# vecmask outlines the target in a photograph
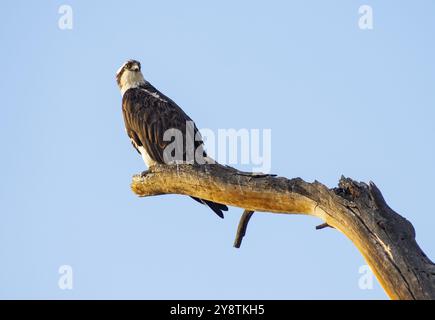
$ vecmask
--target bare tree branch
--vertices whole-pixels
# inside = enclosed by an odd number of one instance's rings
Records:
[[[178,194],[187,195],[242,208],[248,211],[279,213],[305,214],[320,218],[328,225],[340,231],[352,241],[362,254],[390,298],[395,299],[435,299],[435,266],[419,247],[415,240],[415,232],[411,223],[395,212],[388,206],[379,190],[373,182],[367,184],[342,177],[337,188],[330,189],[318,182],[308,183],[299,178],[290,179],[268,175],[241,172],[232,168],[216,164],[214,165],[160,165],[153,167],[143,175],[133,176],[132,189],[138,196],[151,196],[165,194]]]

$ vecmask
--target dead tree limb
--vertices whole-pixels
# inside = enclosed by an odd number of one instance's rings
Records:
[[[246,234],[247,226],[254,212],[254,211],[245,210],[242,215],[240,220],[239,223],[234,243],[234,247],[236,248],[240,248],[243,238]]]
[[[367,184],[342,177],[337,188],[330,189],[318,182],[308,183],[299,178],[290,179],[268,175],[241,172],[229,167],[213,164],[215,165],[164,165],[152,167],[146,174],[133,176],[132,189],[138,196],[151,196],[165,194],[179,194],[192,196],[242,208],[248,211],[279,213],[306,214],[320,218],[329,226],[339,230],[353,242],[365,259],[390,298],[395,299],[435,299],[435,266],[419,247],[415,240],[415,232],[411,223],[391,209],[374,183]]]

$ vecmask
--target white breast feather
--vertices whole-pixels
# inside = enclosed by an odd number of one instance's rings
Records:
[[[155,164],[157,163],[149,156],[149,155],[146,150],[143,146],[138,146],[132,138],[131,141],[133,144],[139,151],[145,164],[149,167]]]
[[[148,167],[152,166],[157,163],[149,156],[149,155],[146,150],[143,146],[138,147],[138,149],[140,152],[142,156],[142,158],[145,163]]]

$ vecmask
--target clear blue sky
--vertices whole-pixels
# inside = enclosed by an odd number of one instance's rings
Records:
[[[201,128],[272,128],[272,172],[289,177],[301,177],[309,181],[316,179],[333,188],[342,174],[364,181],[373,180],[381,189],[390,205],[415,225],[418,242],[430,257],[435,258],[435,213],[429,201],[434,198],[435,162],[435,32],[435,1],[301,1],[294,1],[70,1],[0,1],[1,108],[0,113],[1,172],[0,197],[0,298],[270,298],[283,299],[302,298],[385,299],[385,293],[376,281],[371,291],[358,288],[359,267],[366,263],[348,239],[335,230],[314,231],[317,219],[304,216],[260,214],[254,216],[241,249],[233,249],[232,244],[241,209],[232,207],[224,220],[218,219],[210,210],[183,196],[165,196],[139,199],[130,190],[131,175],[145,169],[142,160],[132,148],[124,130],[121,108],[121,97],[114,79],[115,70],[128,58],[140,59],[145,77],[184,108]],[[374,30],[363,31],[358,28],[358,7],[363,4],[372,5],[374,12]],[[73,30],[60,30],[58,9],[64,3],[73,7]],[[73,267],[73,290],[60,290],[58,269],[62,264]]]

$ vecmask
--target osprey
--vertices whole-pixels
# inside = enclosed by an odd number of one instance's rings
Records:
[[[184,143],[189,137],[189,131],[188,124],[193,124],[192,130],[194,135],[193,148],[201,153],[205,162],[211,163],[212,159],[208,158],[203,148],[203,142],[196,126],[190,117],[172,100],[160,92],[146,80],[141,72],[141,63],[135,60],[129,60],[122,65],[118,70],[116,74],[116,80],[122,95],[122,108],[124,121],[127,133],[133,146],[139,153],[148,167],[158,164],[166,164],[165,149],[173,141],[165,141],[164,134],[170,130],[177,130],[183,134],[183,141],[176,146],[180,150],[184,161],[188,152],[187,148],[188,143]],[[223,211],[229,210],[225,205],[202,199],[191,197],[195,200],[211,208],[219,217],[223,218]],[[194,163],[199,163],[195,156]]]

